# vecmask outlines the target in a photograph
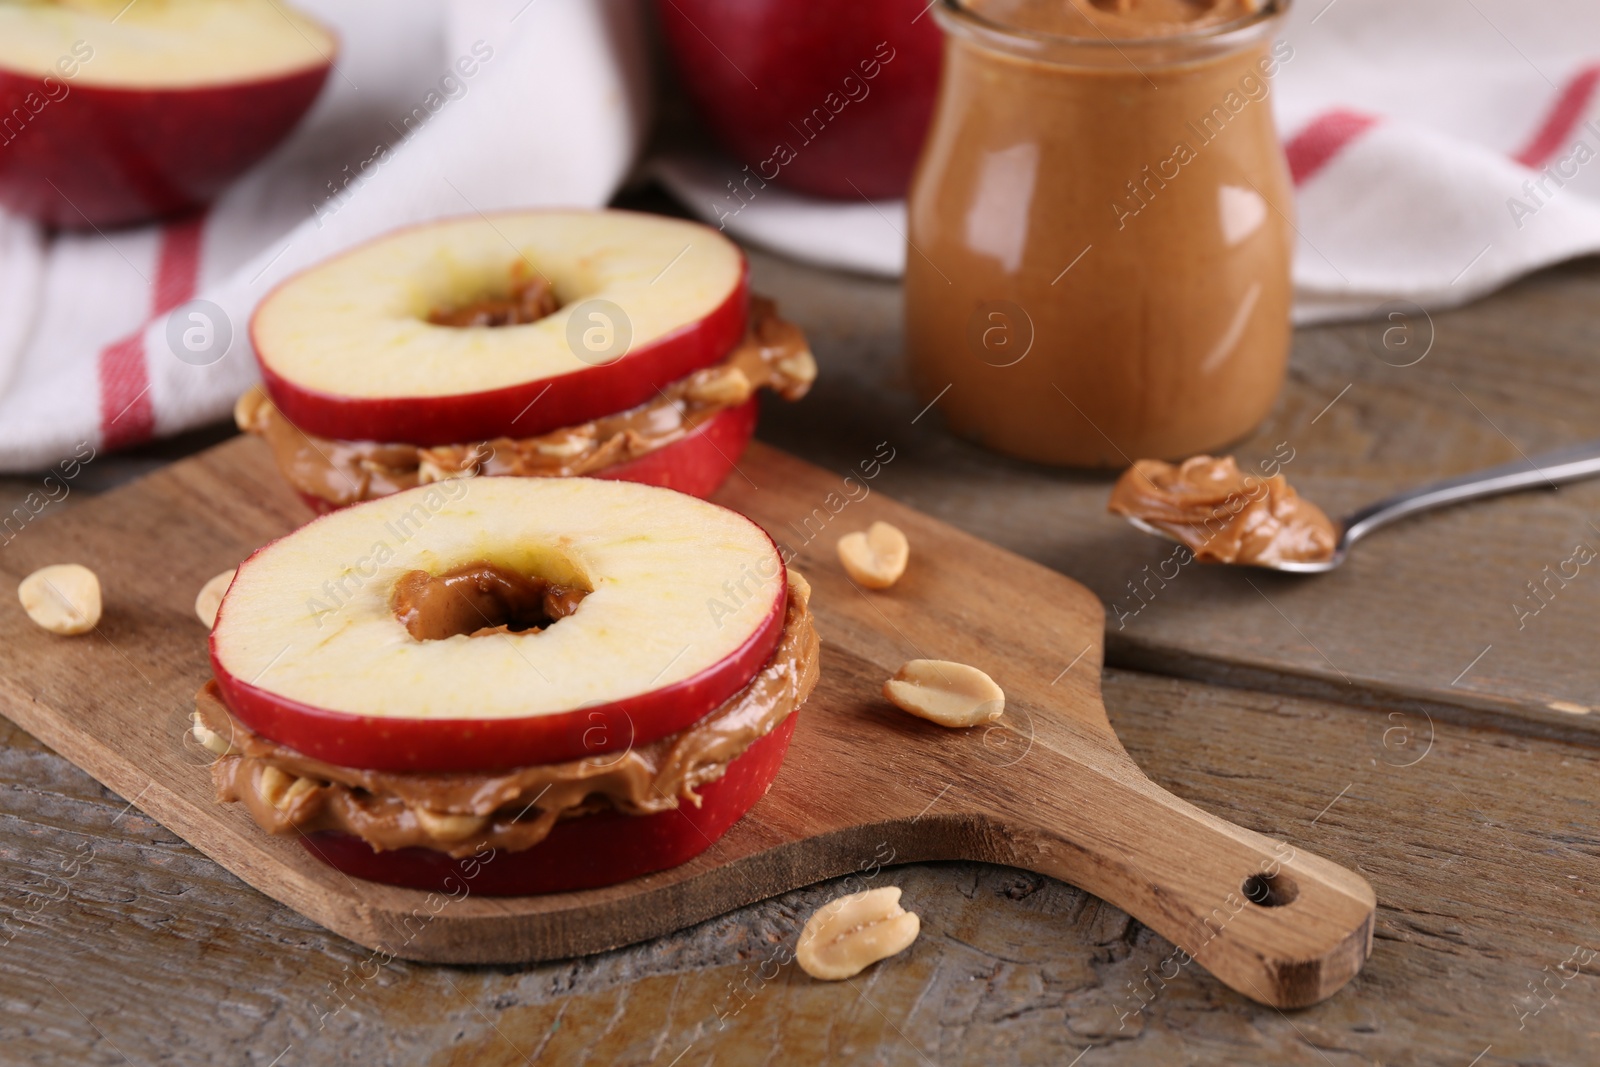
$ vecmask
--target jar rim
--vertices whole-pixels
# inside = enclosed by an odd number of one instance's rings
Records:
[[[973,10],[966,0],[936,0],[939,20],[967,24],[964,29],[975,30],[984,37],[995,38],[1027,48],[1084,48],[1096,50],[1126,51],[1224,43],[1227,38],[1256,28],[1287,12],[1292,0],[1266,0],[1260,8],[1237,19],[1175,34],[1145,37],[1113,38],[1102,32],[1099,37],[1077,36],[1040,31],[1003,22]]]

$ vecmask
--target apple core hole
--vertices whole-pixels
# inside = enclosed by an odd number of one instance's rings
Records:
[[[530,575],[486,561],[473,561],[436,575],[420,569],[404,573],[396,583],[390,605],[394,615],[415,641],[441,640],[456,636],[478,637],[498,634],[539,632],[575,613],[590,590],[560,583],[538,575]]]
[[[1298,888],[1294,881],[1282,873],[1269,875],[1261,874],[1251,875],[1244,880],[1241,891],[1245,898],[1251,903],[1261,907],[1280,907],[1291,903],[1298,897]]]
[[[519,259],[511,266],[509,287],[491,282],[482,286],[476,295],[455,303],[444,304],[431,310],[425,318],[430,324],[455,328],[516,326],[536,322],[556,312],[563,306],[550,280],[537,273],[525,259]]]

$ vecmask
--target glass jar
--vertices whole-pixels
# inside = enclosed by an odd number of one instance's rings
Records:
[[[1239,16],[1201,28],[1163,23],[1144,27],[1145,35],[1119,37],[1063,0],[940,0],[936,14],[946,34],[945,65],[935,115],[910,192],[905,287],[907,348],[913,380],[925,403],[937,400],[952,430],[994,450],[1037,461],[1074,466],[1124,466],[1141,457],[1179,458],[1222,446],[1252,430],[1268,411],[1284,380],[1290,334],[1291,184],[1268,101],[1270,79],[1294,51],[1272,39],[1288,0],[1260,6],[1239,0]],[[1045,32],[1039,12],[1079,11],[1083,33]]]

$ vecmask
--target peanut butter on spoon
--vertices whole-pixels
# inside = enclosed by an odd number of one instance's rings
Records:
[[[1311,562],[1332,559],[1339,541],[1338,531],[1322,510],[1297,494],[1281,473],[1267,478],[1242,473],[1232,457],[1215,458],[1201,454],[1174,465],[1158,460],[1139,460],[1117,480],[1108,503],[1108,511],[1145,523],[1189,547],[1200,561],[1234,564],[1272,566],[1287,562]]]
[[[1297,496],[1278,474],[1266,479],[1240,474],[1232,459],[1195,456],[1177,467],[1154,460],[1140,461],[1121,476],[1107,508],[1145,532],[1176,540],[1194,549],[1195,558],[1302,574],[1326,573],[1342,564],[1352,544],[1393,522],[1438,509],[1527,489],[1544,488],[1600,476],[1600,440],[1567,446],[1549,453],[1412,487],[1357,509],[1335,526],[1320,509]]]

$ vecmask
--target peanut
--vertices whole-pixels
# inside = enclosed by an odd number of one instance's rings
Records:
[[[286,811],[291,808],[301,797],[310,793],[317,788],[317,783],[310,779],[302,777],[297,777],[283,796],[280,808]]]
[[[747,401],[755,388],[743,371],[736,367],[729,367],[691,380],[687,389],[689,399],[702,404],[726,406],[734,406]]]
[[[280,811],[284,810],[288,802],[288,795],[292,787],[299,781],[298,777],[290,774],[275,766],[269,764],[262,767],[259,774],[258,789],[261,796],[274,808]]]
[[[814,356],[809,350],[804,350],[785,357],[777,363],[777,370],[792,381],[794,386],[803,388],[811,385],[817,377],[818,369]]]
[[[418,484],[430,484],[456,477],[460,474],[461,467],[443,463],[434,454],[425,451],[420,454],[418,469]]]
[[[787,579],[791,594],[803,602],[809,604],[812,590],[808,580],[799,572],[791,567],[787,571]]]
[[[94,572],[79,564],[62,564],[44,567],[27,576],[18,586],[18,598],[29,617],[40,627],[58,635],[78,635],[92,631],[101,619],[102,603],[100,583]]]
[[[213,628],[221,602],[236,573],[234,568],[213,576],[203,585],[196,598],[194,608],[197,617],[208,629]]]
[[[903,575],[909,559],[909,543],[903,532],[891,524],[875,520],[865,532],[852,532],[840,538],[836,546],[838,557],[851,579],[860,585],[872,589],[887,589]]]
[[[415,808],[411,811],[423,829],[433,837],[442,842],[454,842],[463,840],[481,831],[488,821],[487,817],[473,815],[438,812],[422,808]]]
[[[237,428],[242,432],[255,432],[264,428],[265,422],[264,418],[265,410],[270,403],[261,387],[257,385],[252,387],[240,396],[236,402],[233,413]]]
[[[800,935],[795,958],[805,973],[822,980],[835,981],[853,977],[870,964],[897,954],[911,945],[920,933],[920,918],[914,913],[905,911],[899,904],[901,889],[892,885],[837,898],[816,911],[807,921]]]
[[[560,436],[539,440],[534,447],[540,454],[563,459],[571,459],[582,455],[595,446],[595,438],[593,432],[567,431]]]
[[[947,727],[968,727],[997,719],[1004,711],[1004,692],[988,675],[974,667],[956,662],[918,659],[909,661],[883,686],[883,694],[892,703],[901,709]]]
[[[205,725],[198,711],[191,714],[191,734],[195,741],[207,750],[220,757],[225,756],[233,751],[231,741],[223,737]]]

